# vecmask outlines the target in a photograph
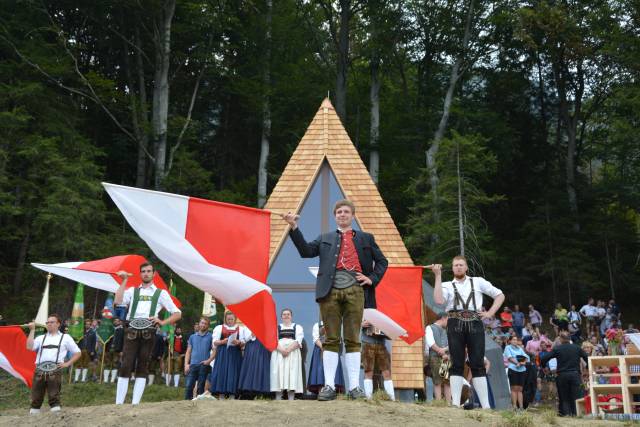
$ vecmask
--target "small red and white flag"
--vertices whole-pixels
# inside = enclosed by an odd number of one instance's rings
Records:
[[[267,349],[274,350],[277,345],[277,337],[275,305],[269,287],[265,285],[268,271],[270,228],[270,212],[258,209],[155,191],[103,183],[106,190],[133,229],[147,244],[159,259],[190,284],[213,295],[237,315],[257,337]]]
[[[364,309],[363,318],[382,331],[391,338],[400,338],[409,344],[414,343],[424,335],[422,320],[422,266],[392,266],[387,269],[382,279],[376,288],[376,297],[377,309]]]
[[[0,329],[0,367],[16,378],[24,382],[30,389],[32,386],[32,381],[35,370],[36,353],[26,348],[27,337],[20,326],[2,326]]]
[[[37,268],[48,272],[94,288],[115,293],[123,280],[114,273],[122,270],[126,271],[132,274],[127,283],[127,288],[139,286],[142,282],[139,272],[139,266],[147,261],[145,257],[138,255],[121,255],[103,259],[85,262],[71,262],[52,264],[32,263],[31,265]],[[169,292],[169,289],[164,281],[157,271],[154,274],[153,282],[158,288],[163,289]],[[172,299],[177,306],[181,307],[180,301],[171,294]]]

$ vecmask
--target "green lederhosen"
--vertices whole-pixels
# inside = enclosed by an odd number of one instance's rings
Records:
[[[148,374],[148,365],[153,346],[155,334],[155,327],[139,330],[127,326],[125,333],[122,359],[119,374],[120,377],[129,377],[137,357],[138,361],[135,368],[136,376],[146,378]],[[151,305],[148,317],[154,317],[158,302],[161,293],[161,289],[157,289],[152,296],[140,296],[140,288],[135,288],[130,312],[132,317],[135,315],[139,301],[151,301]]]

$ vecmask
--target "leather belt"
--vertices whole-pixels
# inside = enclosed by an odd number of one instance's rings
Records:
[[[357,281],[355,278],[355,272],[348,271],[344,270],[337,270],[334,278],[333,287],[337,289],[345,289],[350,287],[357,283]]]
[[[36,366],[36,370],[40,373],[46,374],[50,374],[58,370],[59,368],[57,362],[47,361],[46,362],[42,362],[37,364]]]
[[[481,320],[480,313],[470,310],[459,310],[455,311],[449,311],[448,313],[449,317],[460,320],[465,322],[469,322],[478,320],[479,321]]]
[[[148,329],[156,327],[155,326],[153,321],[145,318],[137,318],[129,321],[128,326],[133,329],[139,330],[143,330]]]

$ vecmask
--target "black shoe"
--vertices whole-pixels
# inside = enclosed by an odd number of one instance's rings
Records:
[[[467,400],[462,406],[464,410],[471,410],[475,409],[475,405],[473,401],[469,400]]]
[[[363,390],[359,387],[357,387],[349,391],[349,395],[350,399],[356,400],[357,399],[366,399],[366,395]]]
[[[318,395],[318,401],[328,401],[335,400],[337,396],[336,391],[332,388],[329,386],[324,386],[321,390]]]

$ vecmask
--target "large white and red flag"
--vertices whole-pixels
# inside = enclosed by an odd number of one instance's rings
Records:
[[[115,274],[122,269],[132,274],[127,283],[127,287],[134,287],[140,285],[142,282],[140,275],[140,265],[147,262],[145,257],[138,255],[122,255],[86,262],[69,262],[53,264],[32,263],[32,266],[48,272],[97,289],[115,293],[123,280]],[[158,288],[163,289],[169,292],[169,289],[164,281],[157,271],[154,274],[153,282]],[[172,295],[171,296],[174,302],[178,307],[182,307],[180,301]]]
[[[270,213],[263,210],[173,194],[103,183],[106,190],[136,233],[143,239],[159,259],[186,281],[201,290],[212,294],[238,316],[256,336],[268,350],[274,350],[277,345],[277,337],[275,304],[271,295],[271,289],[265,285],[268,271],[270,224]]]
[[[16,378],[24,382],[30,389],[32,386],[32,381],[35,370],[36,353],[27,349],[26,344],[27,339],[20,326],[0,326],[0,367]]]
[[[376,288],[376,299],[377,309],[364,309],[363,318],[382,331],[391,338],[400,338],[409,344],[411,344],[421,338],[424,334],[422,322],[422,267],[406,266],[390,266],[386,271],[382,279]]]

